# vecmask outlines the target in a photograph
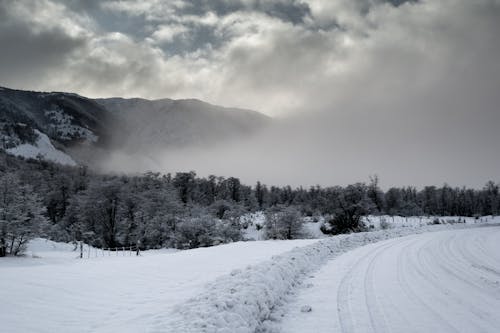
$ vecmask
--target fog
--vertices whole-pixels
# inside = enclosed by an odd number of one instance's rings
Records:
[[[485,126],[476,119],[449,118],[444,125],[418,117],[407,117],[403,119],[394,119],[394,115],[388,115],[397,125],[380,116],[374,118],[367,112],[360,112],[355,116],[350,112],[334,117],[328,114],[318,114],[311,118],[300,117],[274,119],[271,125],[247,140],[235,140],[201,148],[191,147],[163,149],[156,148],[143,153],[140,157],[117,152],[105,159],[102,167],[107,171],[141,172],[148,170],[160,172],[196,171],[198,175],[205,176],[212,174],[227,177],[232,176],[239,177],[244,183],[253,184],[258,180],[269,185],[309,186],[318,184],[323,186],[348,184],[361,181],[366,182],[370,175],[378,175],[384,188],[392,186],[411,185],[421,187],[425,185],[441,185],[446,182],[451,185],[481,187],[489,179],[498,180],[499,160],[495,151],[500,138],[496,128],[499,123],[498,114],[493,114],[489,121],[490,126]]]

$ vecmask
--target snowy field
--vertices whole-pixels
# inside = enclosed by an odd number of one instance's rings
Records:
[[[316,240],[241,242],[213,247],[166,253],[161,251],[145,252],[140,257],[132,256],[124,257],[115,255],[86,259],[76,259],[79,252],[73,252],[73,245],[36,240],[28,250],[28,254],[39,258],[0,258],[0,275],[3,281],[8,281],[0,290],[0,320],[2,332],[138,332],[151,331],[155,322],[171,311],[174,305],[184,302],[202,292],[204,285],[220,276],[228,274],[235,269],[243,269],[247,266],[256,264],[296,247],[313,243]]]
[[[415,225],[327,238],[286,241],[250,241],[184,251],[161,250],[144,252],[142,256],[107,256],[80,260],[72,245],[37,240],[32,243],[25,258],[4,258],[0,260],[0,273],[7,286],[0,289],[0,322],[5,332],[265,332],[395,331],[425,331],[500,332],[500,322],[495,310],[500,308],[500,227],[476,225],[466,224]]]

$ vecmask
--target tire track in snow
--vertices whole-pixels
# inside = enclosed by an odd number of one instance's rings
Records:
[[[469,273],[469,279],[461,278],[457,271],[462,271],[466,275],[464,271],[459,269],[458,270],[449,269],[448,266],[454,266],[460,268],[460,265],[454,265],[460,259],[454,255],[443,256],[444,249],[457,238],[457,234],[446,237],[443,241],[437,243],[438,253],[430,253],[426,256],[429,251],[426,247],[421,247],[417,249],[413,266],[414,270],[420,278],[419,280],[425,285],[427,290],[432,291],[434,304],[440,304],[440,308],[448,307],[456,309],[452,312],[461,313],[466,316],[468,311],[478,317],[482,317],[482,313],[481,309],[470,303],[464,295],[446,285],[450,281],[450,277],[454,277],[462,283],[464,289],[474,286]],[[488,330],[483,324],[471,322],[469,330],[475,332],[483,332]],[[440,270],[448,274],[448,278],[443,281],[443,275],[438,274]],[[442,317],[451,324],[454,319],[447,319],[445,315]],[[434,257],[433,261],[428,259],[429,256]],[[434,240],[429,243],[436,243]]]
[[[405,276],[412,275],[408,265],[408,259],[410,259],[408,254],[409,250],[416,244],[420,241],[418,238],[403,248],[398,255],[397,270],[398,281],[404,293],[406,293],[409,299],[416,302],[433,318],[443,327],[447,328],[447,331],[454,332],[459,332],[459,330],[448,322],[434,307],[423,299],[419,294],[411,285],[407,280]]]
[[[349,297],[351,293],[354,275],[357,270],[364,270],[364,274],[363,289],[365,296],[365,305],[370,317],[371,332],[384,332],[386,326],[383,320],[384,316],[378,309],[373,283],[373,276],[374,264],[379,257],[385,250],[403,241],[399,239],[387,244],[381,245],[368,256],[362,257],[354,263],[342,280],[337,291],[337,309],[340,326],[342,332],[350,333],[355,331],[351,313],[353,312],[350,303]],[[368,265],[362,265],[368,260]],[[379,321],[382,317],[382,322]]]
[[[378,261],[383,260],[382,255],[392,248],[398,246],[406,241],[405,239],[397,239],[387,246],[383,247],[371,260],[365,272],[364,287],[367,308],[370,319],[371,327],[373,332],[385,332],[389,331],[389,327],[387,323],[386,316],[384,312],[384,308],[380,307],[381,303],[377,299],[377,295],[374,283],[374,272]]]

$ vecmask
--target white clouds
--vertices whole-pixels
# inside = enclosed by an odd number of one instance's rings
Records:
[[[157,42],[170,42],[178,36],[186,35],[186,33],[191,30],[184,25],[176,24],[169,25],[160,25],[154,32],[151,37]]]
[[[79,15],[70,11],[63,5],[46,0],[38,1],[14,2],[2,5],[9,15],[11,20],[22,20],[25,24],[30,26],[32,34],[40,34],[46,31],[57,30],[63,31],[68,37],[73,38],[85,37],[89,35],[89,30],[93,28],[91,20],[88,17]]]

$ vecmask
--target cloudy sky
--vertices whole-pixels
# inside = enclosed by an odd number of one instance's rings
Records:
[[[300,127],[290,139],[294,146],[304,147],[290,155],[306,157],[309,163],[334,165],[329,177],[307,178],[306,183],[327,181],[342,183],[366,179],[368,174],[377,173],[390,184],[450,183],[478,186],[489,179],[500,180],[500,0],[425,0],[415,1],[393,0],[152,0],[108,1],[86,0],[31,0],[22,1],[0,0],[0,85],[23,89],[70,91],[91,97],[134,96],[149,98],[197,98],[216,104],[249,108],[280,118],[299,119]],[[295,170],[286,178],[297,177],[301,171]],[[316,175],[327,174],[327,169],[317,169]]]

